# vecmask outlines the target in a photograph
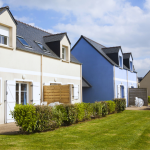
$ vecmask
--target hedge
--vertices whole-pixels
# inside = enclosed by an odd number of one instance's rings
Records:
[[[150,103],[150,96],[148,96],[148,103]]]
[[[125,99],[115,99],[112,101],[103,101],[92,103],[83,103],[69,104],[65,104],[57,105],[53,107],[49,106],[36,106],[27,104],[27,105],[16,104],[15,108],[14,109],[11,113],[15,120],[18,127],[19,126],[22,132],[35,132],[40,131],[51,130],[60,127],[60,126],[69,125],[79,122],[87,120],[89,120],[92,118],[97,118],[104,117],[109,114],[115,113],[116,112],[120,112],[124,110],[125,110],[126,103],[125,105]]]

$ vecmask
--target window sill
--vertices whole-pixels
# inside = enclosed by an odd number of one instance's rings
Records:
[[[62,59],[62,63],[63,62],[69,63],[69,61],[65,60]]]
[[[10,46],[0,44],[0,47],[11,49],[13,50],[13,47],[8,47]]]

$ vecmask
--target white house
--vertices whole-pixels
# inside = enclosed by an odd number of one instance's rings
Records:
[[[72,94],[71,103],[77,103],[82,102],[82,66],[80,62],[70,53],[70,48],[71,44],[67,35],[67,33],[53,34],[47,32],[19,21],[15,20],[8,7],[0,8],[0,124],[12,122],[14,121],[10,114],[10,110],[13,110],[16,103],[19,104],[30,104],[35,103],[37,106],[43,102],[43,85],[60,84],[71,84],[74,91]],[[76,96],[76,99],[73,97]]]

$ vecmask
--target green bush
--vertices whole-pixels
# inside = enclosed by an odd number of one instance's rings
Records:
[[[116,105],[114,101],[110,100],[111,101],[106,101],[108,108],[108,114],[111,114],[115,112]]]
[[[102,103],[100,102],[96,102],[92,104],[93,106],[93,116],[96,118],[102,117]]]
[[[77,111],[75,105],[69,104],[66,105],[64,104],[60,105],[55,106],[57,110],[61,111],[62,115],[62,119],[63,125],[69,125],[76,122],[77,118]]]
[[[148,103],[150,103],[150,96],[148,96]]]
[[[36,130],[38,131],[42,131],[51,129],[55,128],[56,124],[53,120],[53,108],[48,106],[35,106],[36,110],[37,118]]]
[[[116,111],[119,112],[124,111],[126,107],[126,99],[122,98],[120,98],[116,99],[118,98],[112,100],[115,102],[116,106]]]
[[[14,108],[14,111],[11,112],[12,115],[16,121],[17,126],[21,127],[21,130],[24,132],[32,132],[36,130],[37,126],[36,127],[37,123],[37,116],[36,109],[34,105],[30,105],[28,104],[26,105],[16,104]]]
[[[106,102],[104,101],[101,102],[102,106],[102,115],[104,118],[107,114],[108,116],[108,107]]]
[[[84,121],[85,119],[85,103],[76,103],[75,105],[74,103],[77,113],[77,117],[76,121],[78,122],[79,121]]]

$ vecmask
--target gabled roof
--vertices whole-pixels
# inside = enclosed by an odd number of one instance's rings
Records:
[[[118,65],[108,56],[107,55],[104,51],[106,50],[107,51],[106,49],[112,48],[114,52],[115,51],[120,51],[118,50],[122,47],[121,46],[111,47],[106,47],[88,38],[82,35],[81,36],[79,39],[72,48],[71,50],[71,52],[78,43],[81,39],[82,38],[83,38],[96,50],[106,59],[113,65],[119,67],[119,65]],[[123,69],[129,70],[130,72],[130,69],[129,69],[124,65],[123,64]],[[133,72],[137,73],[135,70]]]
[[[17,23],[12,14],[10,10],[9,10],[9,6],[4,6],[6,7],[1,7],[0,10],[0,16],[3,12],[7,11],[8,11],[8,12],[10,15],[10,16],[16,25],[17,25]]]
[[[129,59],[130,58],[130,54],[133,60],[132,53],[123,53],[123,59]]]
[[[106,47],[101,49],[107,54],[116,53],[118,53],[121,48],[121,46],[117,46],[115,47]]]
[[[60,59],[47,45],[45,42],[43,37],[45,36],[49,36],[52,35],[52,34],[48,32],[32,26],[22,22],[16,20],[17,24],[17,35],[23,37],[25,40],[32,48],[24,47],[26,46],[22,45],[18,39],[16,41],[16,45],[17,49],[33,53],[39,54],[50,57],[58,59]],[[70,56],[70,60],[71,62],[81,64],[71,53]],[[46,52],[44,52],[38,45],[36,42],[38,42],[42,44],[46,49],[48,51]],[[49,52],[51,53],[46,53]]]
[[[102,45],[86,37],[82,35],[81,36],[77,42],[76,43],[71,50],[72,52],[73,49],[81,39],[82,38],[84,38],[93,48],[97,51],[106,59],[113,65],[118,66],[115,62],[108,57],[103,51],[103,50],[101,49],[106,47]]]
[[[86,87],[87,88],[92,87],[90,83],[83,77],[82,78],[82,87]]]
[[[50,42],[61,41],[66,34],[66,36],[67,38],[70,44],[71,44],[71,43],[68,37],[66,31],[65,33],[61,33],[48,35],[43,37],[45,42],[46,43]]]
[[[140,82],[150,73],[150,69],[142,79]]]

